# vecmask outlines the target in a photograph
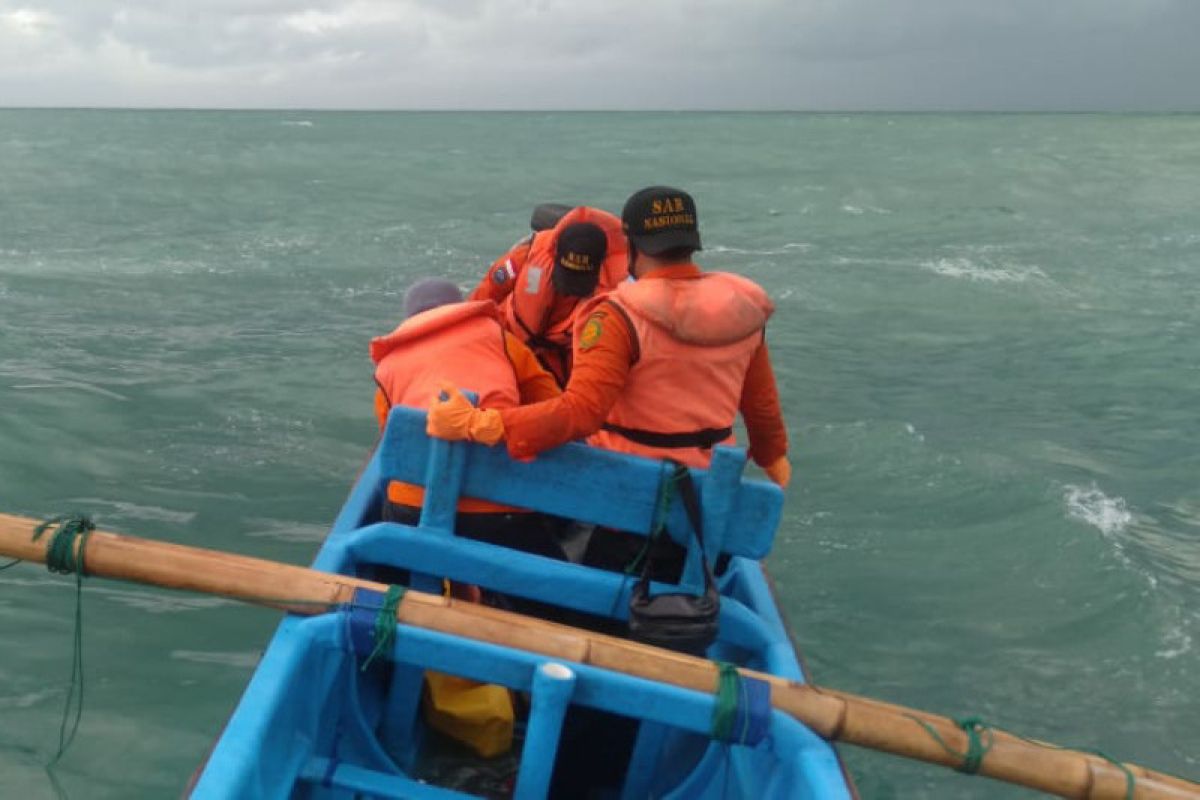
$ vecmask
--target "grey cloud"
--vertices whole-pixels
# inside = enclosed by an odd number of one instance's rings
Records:
[[[36,6],[58,20],[55,30],[39,38],[4,29],[4,18],[18,6],[0,0],[0,103],[23,93],[49,105],[79,103],[71,86],[90,85],[90,94],[119,104],[204,104],[198,97],[223,96],[226,104],[253,106],[579,108],[649,107],[682,108],[1196,108],[1200,103],[1200,51],[1191,40],[1200,27],[1200,4],[1183,0],[1012,0],[1002,3],[967,0],[611,0],[597,5],[568,0],[216,0],[139,0],[101,11],[84,1],[52,0]],[[12,73],[18,64],[34,75],[23,85]]]

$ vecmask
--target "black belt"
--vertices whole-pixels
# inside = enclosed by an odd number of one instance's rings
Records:
[[[733,432],[732,427],[710,428],[687,432],[667,433],[622,427],[611,423],[603,423],[603,430],[615,433],[633,442],[647,446],[665,448],[688,448],[693,447],[708,449],[730,437]]]

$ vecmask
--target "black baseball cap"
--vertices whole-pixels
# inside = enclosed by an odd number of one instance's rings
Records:
[[[598,284],[601,267],[607,252],[607,237],[600,227],[591,223],[579,222],[568,225],[559,232],[556,245],[555,264],[551,275],[555,288],[560,294],[581,297],[591,296]]]
[[[696,207],[693,198],[682,190],[664,186],[652,186],[634,193],[626,202],[622,212],[622,223],[627,236],[636,249],[649,255],[657,255],[672,249],[686,247],[696,251],[702,249],[697,223]]]

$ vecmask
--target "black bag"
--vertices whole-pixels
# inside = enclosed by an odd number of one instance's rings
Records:
[[[672,479],[679,484],[685,509],[700,548],[703,564],[705,587],[704,593],[698,596],[686,593],[666,593],[650,596],[649,592],[651,575],[654,558],[648,558],[643,566],[640,578],[630,595],[629,614],[629,636],[637,641],[696,656],[702,656],[718,635],[720,599],[705,553],[698,498],[688,468],[676,462]],[[663,531],[654,531],[652,535],[660,535]]]

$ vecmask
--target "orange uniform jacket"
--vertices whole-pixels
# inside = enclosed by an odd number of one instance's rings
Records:
[[[560,397],[534,404],[500,410],[509,454],[515,458],[527,458],[566,442],[586,437],[598,431],[608,418],[627,382],[631,368],[638,358],[638,339],[623,309],[610,300],[600,300],[587,316],[575,343],[574,368],[570,382]],[[761,466],[766,466],[786,454],[788,445],[776,384],[766,344],[764,340],[750,357],[738,405],[749,435],[750,457]],[[702,274],[696,265],[684,264],[662,268],[641,277],[640,281],[695,278]],[[666,404],[681,402],[680,397],[662,397],[659,401]]]
[[[512,291],[515,285],[517,275],[522,271],[529,256],[536,233],[532,233],[516,243],[503,255],[492,263],[483,279],[467,298],[469,301],[482,300],[491,300],[499,306]]]

